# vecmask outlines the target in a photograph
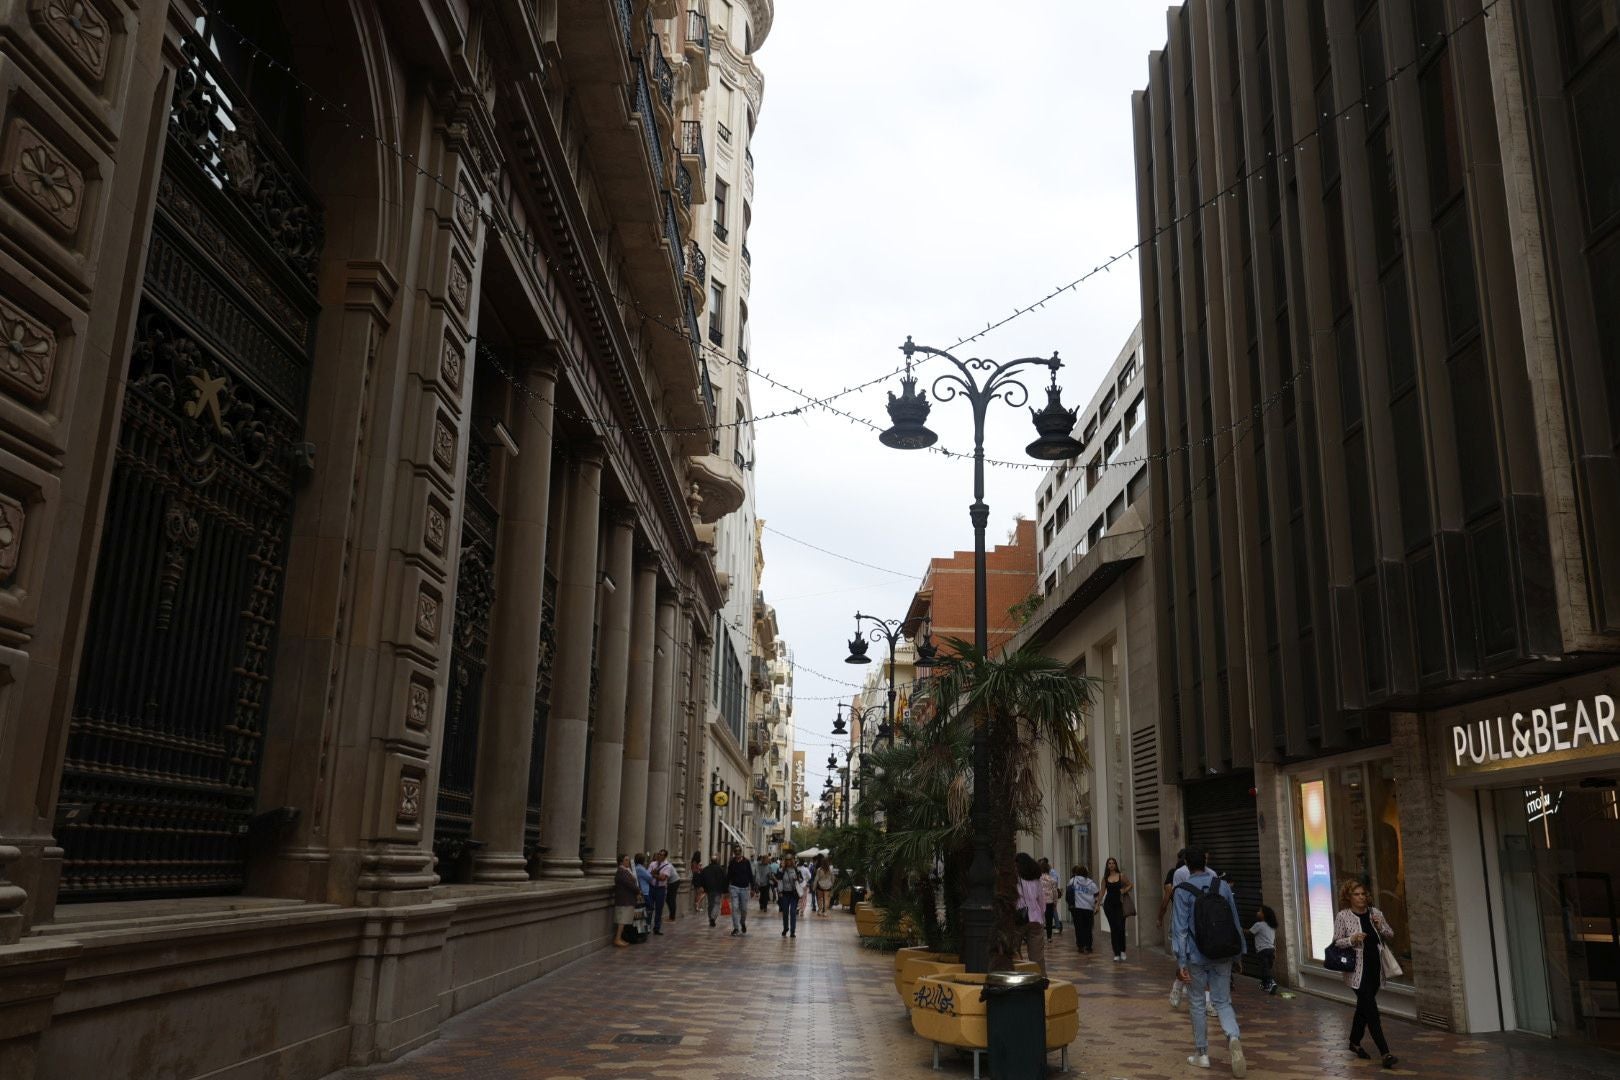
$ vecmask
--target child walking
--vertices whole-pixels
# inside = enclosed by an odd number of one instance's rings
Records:
[[[1260,979],[1261,989],[1268,994],[1276,994],[1278,985],[1273,975],[1275,951],[1277,920],[1275,913],[1269,906],[1260,905],[1256,913],[1256,920],[1249,930],[1254,939],[1255,953],[1260,965]]]

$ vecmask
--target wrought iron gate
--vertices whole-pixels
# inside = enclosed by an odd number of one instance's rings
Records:
[[[177,79],[87,631],[64,768],[57,835],[65,851],[62,900],[238,891],[244,882],[246,832],[252,813],[308,380],[315,311],[314,278],[322,241],[321,213],[297,169],[208,50],[193,42]]]
[[[536,692],[534,702],[532,736],[525,819],[524,854],[532,863],[539,855],[545,744],[550,710],[556,642],[555,631],[557,579],[548,569],[544,575],[540,640],[537,661]]]
[[[481,712],[486,669],[489,619],[494,598],[496,544],[498,516],[488,495],[490,446],[476,439],[470,443],[454,615],[450,679],[440,771],[433,845],[441,877],[448,881],[456,877],[469,842]]]

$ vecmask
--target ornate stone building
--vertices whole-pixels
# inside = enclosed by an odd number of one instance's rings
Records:
[[[714,523],[743,502],[736,472],[716,462],[717,407],[696,321],[704,282],[685,256],[711,182],[680,136],[707,108],[712,53],[700,0],[537,0],[319,4],[301,0],[0,0],[0,622],[0,1076],[204,1076],[249,1060],[263,1073],[296,1078],[394,1057],[433,1038],[445,1018],[606,943],[614,855],[651,846],[685,851],[706,780],[699,768],[715,619],[726,592],[714,564]],[[770,26],[770,0],[750,4],[755,39]]]

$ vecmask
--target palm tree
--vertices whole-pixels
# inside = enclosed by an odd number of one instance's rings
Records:
[[[1082,734],[1084,718],[1093,702],[1098,680],[1069,671],[1063,664],[1026,646],[998,659],[979,654],[967,641],[949,638],[932,675],[919,695],[923,708],[922,730],[938,735],[948,732],[953,743],[971,733],[974,723],[985,723],[990,759],[991,848],[996,868],[995,906],[996,930],[991,949],[991,969],[1008,967],[1017,947],[1015,846],[1017,833],[1036,830],[1046,805],[1059,793],[1043,791],[1038,766],[1040,752],[1047,747],[1055,762],[1060,783],[1074,783],[1088,764]],[[964,884],[971,855],[971,839],[966,826],[970,790],[963,775],[947,802],[958,842],[947,857],[947,878]],[[946,895],[958,904],[963,892],[951,887]]]

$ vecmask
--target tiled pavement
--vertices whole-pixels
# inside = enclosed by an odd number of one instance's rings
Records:
[[[797,939],[783,940],[779,923],[754,911],[747,937],[731,938],[726,922],[711,930],[703,919],[686,914],[643,946],[603,950],[449,1021],[437,1041],[392,1065],[348,1070],[330,1080],[520,1080],[524,1078],[627,1080],[885,1080],[968,1077],[968,1059],[945,1057],[945,1072],[932,1073],[930,1046],[913,1035],[892,984],[892,956],[859,946],[848,914],[802,919]],[[1450,1077],[1472,1080],[1611,1080],[1620,1075],[1620,1058],[1524,1036],[1461,1037],[1386,1019],[1386,1032],[1401,1063],[1391,1074],[1344,1051],[1349,1009],[1305,994],[1287,999],[1262,996],[1251,979],[1238,980],[1236,1000],[1251,1077],[1287,1080],[1397,1076]],[[1120,966],[1101,953],[1079,958],[1069,936],[1051,943],[1051,974],[1077,981],[1081,997],[1081,1033],[1070,1051],[1070,1076],[1084,1080],[1161,1080],[1226,1075],[1225,1046],[1218,1047],[1211,1074],[1186,1066],[1191,1036],[1186,1011],[1170,1012],[1165,999],[1172,967],[1163,956],[1139,953]],[[679,1040],[662,1046],[625,1037],[657,1035]]]

